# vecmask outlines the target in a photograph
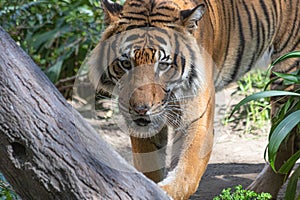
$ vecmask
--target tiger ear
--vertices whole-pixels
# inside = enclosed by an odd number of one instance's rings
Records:
[[[119,19],[119,15],[121,12],[123,8],[123,6],[117,3],[113,2],[109,0],[101,0],[101,4],[104,12],[105,14],[105,23],[106,25],[110,23],[118,20]]]
[[[205,12],[205,5],[203,4],[201,4],[192,9],[186,10],[182,10],[180,13],[181,17],[181,21],[182,21],[184,28],[185,26],[187,30],[192,33],[197,27],[197,23],[202,17]]]

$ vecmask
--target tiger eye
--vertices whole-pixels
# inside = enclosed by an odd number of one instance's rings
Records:
[[[125,60],[121,61],[121,63],[122,67],[126,69],[130,69],[131,67],[131,62],[128,60]]]
[[[170,64],[168,63],[159,63],[158,67],[160,71],[164,71],[168,69],[170,66]]]

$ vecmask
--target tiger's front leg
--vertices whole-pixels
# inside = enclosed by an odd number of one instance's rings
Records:
[[[166,161],[166,156],[167,134],[167,127],[164,127],[159,133],[152,137],[146,138],[141,138],[132,136],[130,137],[131,141],[134,165],[137,170],[141,172],[147,177],[157,183],[162,180],[165,175],[166,171],[165,165]]]
[[[187,199],[197,190],[200,180],[206,169],[210,156],[212,150],[213,142],[213,131],[214,105],[215,97],[214,91],[207,90],[203,93],[198,95],[197,99],[189,106],[192,106],[194,111],[200,114],[196,120],[192,121],[188,128],[183,145],[182,153],[179,157],[178,165],[176,167],[173,171],[169,172],[168,176],[161,182],[160,181],[159,186],[169,194],[172,198],[176,200]]]

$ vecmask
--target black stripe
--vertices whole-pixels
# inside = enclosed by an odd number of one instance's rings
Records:
[[[229,50],[229,42],[231,38],[231,29],[230,24],[229,24],[231,20],[229,19],[231,19],[229,15],[228,17],[226,18],[230,20],[225,20],[226,22],[225,26],[225,30],[227,30],[227,37],[225,41],[226,43],[226,48],[224,54],[224,58],[222,63],[226,63],[224,62],[226,61]],[[223,7],[223,15],[226,15],[226,11],[229,12],[226,10],[226,6],[225,1],[222,1]],[[221,68],[219,73],[221,74],[221,72],[223,68],[223,65],[222,68]]]
[[[125,42],[129,42],[137,39],[141,37],[137,34],[132,34],[134,35],[130,35],[130,36],[126,38]]]
[[[148,14],[144,9],[143,11],[137,12],[132,12],[130,11],[125,14],[127,14],[128,13],[132,15],[138,15],[147,16]]]
[[[263,53],[265,49],[265,45],[264,45],[267,41],[268,43],[266,36],[266,31],[270,31],[269,30],[265,30],[265,27],[262,22],[260,22],[261,26],[260,24],[261,27],[262,39],[263,42],[260,46],[259,50],[257,51],[257,55],[262,56]]]
[[[168,20],[159,19],[155,19],[150,21],[152,22],[150,23],[172,23],[172,21]]]
[[[124,16],[121,18],[131,20],[144,21],[146,20],[144,18],[140,18],[131,16]]]
[[[142,3],[146,3],[145,2],[144,0],[135,0],[136,2],[144,4]],[[133,2],[134,2],[134,1],[133,0]]]
[[[266,0],[260,0],[260,5],[263,11],[265,18],[267,22],[268,30],[267,28],[268,34],[268,38],[270,38],[271,34],[270,36],[271,32],[271,25],[269,16],[268,12],[267,7],[264,1]],[[265,41],[265,39],[267,38],[263,37]]]
[[[112,69],[115,75],[118,76],[119,76],[119,72],[116,70],[116,66],[121,69],[122,69],[120,65],[119,66],[119,62],[115,61],[118,63],[113,63],[112,65]],[[116,77],[115,76],[115,78],[116,78]]]
[[[272,0],[272,4],[274,7],[274,16],[275,14],[274,18],[274,22],[275,24],[275,20],[276,22],[278,17],[277,8],[277,2],[279,1],[273,0]],[[275,19],[276,16],[276,20]],[[273,12],[272,11],[272,13],[273,13]],[[275,25],[274,26],[275,28]]]
[[[243,1],[242,3],[244,7],[248,17],[248,24],[249,24],[248,28],[250,29],[251,37],[252,39],[254,35],[253,31],[253,27],[251,14],[247,5],[246,2]]]
[[[165,6],[160,6],[156,8],[158,9],[157,10],[161,9],[170,11],[174,11],[175,9],[176,8]]]
[[[189,64],[191,69],[189,73],[188,82],[189,82],[189,86],[193,86],[191,84],[193,83],[193,79],[196,78],[197,78],[198,75],[197,74],[195,68],[195,63],[187,63]],[[190,45],[186,45],[185,47],[189,50],[186,51],[190,53],[190,58],[191,62],[195,60],[195,53]]]
[[[152,52],[152,55],[151,60],[154,60],[155,56],[157,50],[155,49],[150,48]]]
[[[120,22],[118,23],[119,27],[121,25],[129,24],[128,20],[127,22],[125,21]]]
[[[155,40],[157,40],[160,44],[167,45],[167,42],[163,39],[165,38],[159,37],[161,36],[154,35]]]
[[[174,53],[173,64],[174,62],[175,66],[177,66],[178,69],[178,65],[177,61],[178,55],[180,53]],[[174,74],[178,74],[178,72],[175,68],[174,73],[171,77],[172,78],[176,75]]]
[[[180,66],[179,67],[177,63],[178,55],[180,55],[181,62],[184,58],[185,61],[184,55],[182,54],[182,50],[184,49],[180,48],[180,43],[178,37],[180,37],[176,34],[173,34],[173,35],[175,39],[175,47],[174,58],[174,62],[176,62],[176,64],[177,68],[181,67],[182,69],[180,70],[182,70],[181,74],[182,76],[185,66],[185,64]],[[188,46],[187,44],[186,46]]]
[[[253,13],[254,11],[254,16],[256,24],[256,30],[257,34],[256,43],[255,49],[258,49],[261,44],[261,39],[260,30],[259,23],[259,19],[254,7],[252,5]],[[258,58],[258,54],[255,53],[256,57],[255,59],[257,60]]]
[[[190,58],[191,56],[190,60],[193,61],[197,59],[195,59],[196,55],[195,57],[195,52],[194,51],[190,45],[186,45],[185,47],[189,50],[186,51],[190,53]],[[190,65],[194,65],[194,63],[189,63]],[[199,56],[198,54],[197,56]]]
[[[248,22],[249,20],[251,21],[249,26],[252,28],[250,28],[251,32],[251,36],[253,40],[254,39],[255,41],[254,32],[256,33],[258,32],[257,40],[255,44],[253,44],[253,47],[254,51],[257,49],[260,44],[259,37],[259,31],[257,29],[258,25],[257,27],[258,22],[257,19],[257,15],[254,21],[255,23],[256,21],[256,31],[252,31],[254,30],[254,24],[253,24],[251,19],[252,19],[250,12],[247,6],[247,11],[246,11],[248,15]],[[253,66],[255,61],[256,62],[258,58],[258,55],[254,52],[249,53],[252,55],[250,61],[250,63],[246,66],[243,67],[247,67],[246,68],[245,72],[248,72]],[[251,7],[252,9],[252,14],[253,12],[255,17],[256,13],[256,12],[253,6]]]
[[[144,24],[134,25],[136,24],[128,26],[127,26],[125,30],[128,31],[129,30],[141,28],[147,27],[147,23],[145,22]],[[122,32],[124,31],[119,31]]]
[[[166,55],[164,49],[160,49],[159,54],[159,58],[160,60],[164,60],[166,57]],[[163,54],[161,54],[162,51]]]
[[[216,18],[215,13],[217,12],[214,11],[214,7],[212,6],[210,1],[206,1],[206,4],[208,8],[210,14],[211,12],[213,16],[214,21]]]
[[[197,78],[197,75],[194,65],[191,65],[191,69],[189,74],[188,81],[190,88],[192,85],[194,77],[195,78]]]
[[[278,18],[277,10],[277,6],[275,0],[272,1],[273,9],[272,7],[273,11],[271,12],[272,18],[272,25],[273,33],[274,33],[276,28],[277,22],[277,16]]]
[[[181,68],[182,72],[181,70],[181,77],[183,75],[185,68],[186,64],[186,60],[184,56],[184,55],[181,54],[180,57],[181,61],[181,65],[182,69]]]
[[[236,20],[233,19],[237,19],[236,18],[235,8],[239,9],[238,8],[236,4],[235,5],[235,0],[229,0],[231,1],[230,5],[231,5],[229,8],[231,9],[228,9],[228,7],[227,6],[228,12],[230,18],[230,14],[233,14],[231,15],[233,20],[232,23],[232,26],[235,27],[236,27]]]
[[[216,77],[215,76],[215,81],[219,80],[220,76],[222,75],[222,71],[224,68],[224,63],[226,62],[229,50],[229,41],[231,41],[231,26],[230,26],[232,19],[234,20],[235,19],[230,17],[230,13],[228,8],[227,10],[227,1],[223,0],[222,2],[221,0],[222,6],[222,11],[221,16],[223,16],[225,20],[226,19],[223,24],[219,24],[224,27],[225,26],[224,30],[226,30],[227,35],[226,39],[223,40],[225,45],[225,50],[223,56],[224,54],[223,61],[220,63],[223,63],[222,66],[218,66],[218,72],[215,73],[218,73]],[[224,83],[227,84],[227,83],[228,82]],[[233,5],[228,5],[231,6]]]
[[[108,79],[112,81],[113,80],[113,76],[110,71],[111,69],[110,68],[112,67],[108,66],[107,75],[108,73]],[[104,76],[103,79],[105,78]],[[106,77],[107,77],[107,76],[106,75]]]
[[[179,18],[174,16],[170,16],[169,14],[161,13],[152,13],[148,16],[153,17],[166,17],[170,19],[170,18],[175,21],[176,20],[180,19]]]
[[[299,37],[299,15],[298,17],[299,12],[298,9],[296,9],[293,7],[295,10],[295,14],[293,19],[288,22],[289,23],[294,24],[293,28],[289,34],[286,38],[285,42],[281,45],[280,44],[281,48],[277,51],[279,52],[283,51],[285,48],[292,44],[291,40],[294,39],[296,39],[296,37]],[[296,48],[297,48],[298,45],[294,45],[291,49],[292,50]],[[298,26],[296,26],[295,22],[298,22]],[[295,43],[299,43],[299,40],[298,38],[298,42]],[[291,4],[290,6],[292,6]]]
[[[176,75],[178,77],[177,80],[180,80],[181,78],[181,76],[179,72],[178,71],[179,66],[177,65],[173,65],[174,69],[175,67],[173,75],[172,74],[171,79],[176,78]]]
[[[299,51],[300,39],[299,37],[297,42],[294,42],[296,43],[292,46],[291,51],[292,51],[297,49],[297,47]],[[297,28],[300,29],[300,26]]]
[[[175,45],[174,43],[175,47],[175,55],[179,54],[180,52],[179,46],[180,46],[178,38],[179,36],[177,34],[173,34],[174,38],[174,41]]]
[[[180,7],[173,1],[164,1],[160,3],[159,2],[158,7],[160,7],[164,5],[172,5],[177,7],[178,8]]]
[[[288,67],[287,69],[282,72],[283,73],[289,73],[296,70],[298,66],[299,68],[300,64],[300,60],[298,59],[296,60],[295,60],[293,64]]]
[[[243,28],[241,18],[242,18],[240,14],[239,10],[237,10],[237,20],[238,22],[239,38],[238,53],[236,57],[236,61],[234,67],[233,73],[231,75],[232,80],[236,80],[238,73],[239,69],[243,66],[241,66],[242,59],[244,52],[244,48],[245,40],[243,32]]]
[[[113,87],[114,84],[111,79],[106,75],[108,74],[103,73],[100,79],[100,82],[104,85],[112,85]]]
[[[143,5],[141,3],[131,2],[130,5],[132,7],[137,7],[139,8]]]
[[[154,30],[155,31],[159,31],[157,32],[162,33],[168,36],[169,36],[168,31],[164,29],[162,29],[158,27],[159,28],[150,28],[150,31]]]

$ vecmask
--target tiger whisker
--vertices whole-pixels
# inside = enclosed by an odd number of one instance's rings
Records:
[[[174,115],[176,116],[172,115],[172,113],[170,112],[168,113],[163,113],[162,116],[164,116],[167,121],[167,123],[175,128],[177,128],[181,126],[181,124],[179,120],[178,121],[178,116],[180,115]]]
[[[179,111],[179,112],[183,111],[183,109],[179,107],[173,106],[169,106],[165,108],[165,109],[169,111],[174,110]]]

